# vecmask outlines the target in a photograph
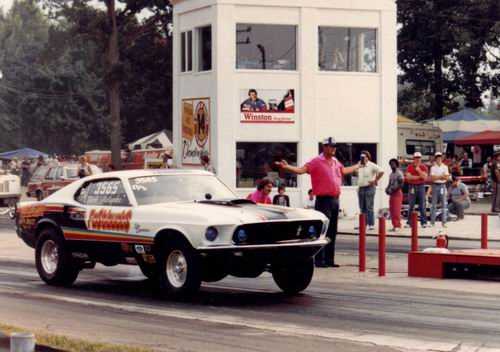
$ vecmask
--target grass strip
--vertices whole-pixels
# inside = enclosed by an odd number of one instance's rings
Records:
[[[102,343],[97,343],[91,342],[81,339],[77,339],[64,336],[46,333],[47,332],[34,331],[37,344],[65,351],[74,352],[152,352],[151,349],[121,345]],[[0,331],[7,335],[18,332],[25,332],[28,330],[0,323]]]

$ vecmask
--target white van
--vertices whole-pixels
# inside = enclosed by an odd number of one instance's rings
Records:
[[[422,123],[418,123],[408,118],[402,116],[398,116],[398,156],[400,156],[407,160],[412,158],[413,154],[419,151],[422,155],[422,160],[425,162],[429,161],[436,151],[444,152],[443,145],[442,133],[441,129],[430,124]]]

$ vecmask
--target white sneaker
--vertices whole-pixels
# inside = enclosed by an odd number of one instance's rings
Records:
[[[369,225],[368,230],[372,231],[376,229],[375,228],[374,226],[370,226]]]

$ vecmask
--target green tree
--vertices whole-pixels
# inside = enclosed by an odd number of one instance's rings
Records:
[[[398,0],[398,21],[400,25],[398,36],[398,61],[403,73],[401,80],[403,84],[408,83],[427,98],[430,109],[435,118],[442,117],[446,111],[457,109],[457,96],[464,96],[467,106],[475,108],[482,106],[481,94],[488,89],[498,93],[498,58],[492,58],[491,48],[499,48],[500,31],[499,4],[498,0]]]
[[[448,72],[455,62],[450,56],[454,47],[453,24],[450,19],[450,15],[454,10],[455,0],[398,0],[398,21],[401,25],[398,35],[398,63],[403,72],[401,77],[402,83],[411,83],[417,91],[432,92],[432,100],[430,104],[435,117],[441,117],[447,105],[449,105],[456,89],[454,80]]]
[[[93,43],[72,38],[65,27],[64,23],[50,24],[38,7],[31,1],[17,1],[5,18],[0,31],[0,46],[2,54],[0,62],[4,76],[0,83],[0,97],[2,104],[3,121],[7,122],[9,137],[4,139],[3,149],[29,145],[46,151],[65,154],[79,152],[98,144],[108,132],[107,126],[102,124],[102,119],[95,118],[105,113],[102,108],[105,94],[100,80],[95,78],[100,74],[90,69],[95,49]]]
[[[140,38],[159,35],[165,39],[167,38],[168,26],[171,21],[171,7],[168,0],[136,0],[118,1],[118,8],[116,0],[102,0],[106,8],[104,21],[96,22],[92,19],[87,18],[83,22],[79,17],[82,11],[89,8],[88,0],[71,1],[67,0],[44,0],[43,2],[55,18],[65,17],[71,18],[77,32],[94,39],[99,47],[104,48],[104,79],[107,94],[110,119],[110,140],[113,164],[119,169],[121,164],[120,151],[123,141],[121,109],[122,107],[120,90],[126,79],[126,64],[123,56]],[[144,19],[139,23],[136,18],[140,13]]]
[[[456,49],[454,53],[458,64],[455,66],[454,75],[459,83],[458,90],[465,98],[466,106],[472,108],[480,108],[484,107],[482,96],[484,92],[490,90],[495,96],[499,96],[499,87],[500,81],[498,71],[500,67],[500,56],[494,52],[500,47],[500,2],[496,0],[457,0],[456,6],[457,10],[453,16],[456,27],[464,29],[457,32],[455,38]]]

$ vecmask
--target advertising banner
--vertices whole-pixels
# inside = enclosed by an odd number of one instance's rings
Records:
[[[240,91],[240,123],[284,123],[291,124],[295,123],[295,94],[294,89],[273,90],[265,89],[246,89]]]
[[[210,98],[191,98],[182,100],[182,165],[201,165],[201,156],[206,155],[210,156]]]

